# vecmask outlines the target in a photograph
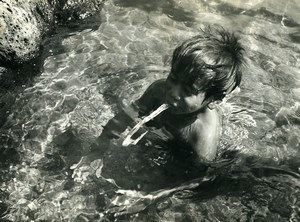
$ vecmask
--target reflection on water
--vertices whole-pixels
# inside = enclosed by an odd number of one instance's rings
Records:
[[[253,1],[247,3],[212,1],[137,1],[115,0],[107,1],[103,11],[95,19],[102,22],[90,28],[63,29],[46,41],[43,71],[17,99],[11,115],[0,133],[0,138],[5,150],[2,160],[2,177],[0,214],[10,207],[5,218],[12,221],[114,221],[113,212],[132,213],[128,216],[119,216],[117,221],[299,221],[299,189],[300,107],[298,102],[300,98],[299,63],[299,25],[300,19],[295,2]],[[218,24],[238,32],[249,56],[249,64],[240,89],[236,91],[221,104],[223,115],[223,134],[220,142],[218,160],[207,167],[193,165],[190,157],[180,154],[178,158],[154,133],[149,135],[143,144],[124,148],[119,140],[109,140],[102,135],[103,126],[127,103],[137,98],[150,83],[167,75],[172,51],[179,42],[194,35],[205,25]]]

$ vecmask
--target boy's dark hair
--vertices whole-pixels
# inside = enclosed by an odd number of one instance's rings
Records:
[[[201,34],[185,41],[175,49],[173,54],[171,71],[173,75],[182,82],[191,86],[195,93],[201,92],[205,92],[205,98],[211,98],[214,100],[221,100],[241,83],[241,68],[244,63],[243,49],[239,42],[235,34],[231,33],[220,27],[216,28],[209,27],[205,30],[202,30]]]

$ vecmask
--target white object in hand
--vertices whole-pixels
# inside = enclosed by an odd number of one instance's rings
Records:
[[[130,144],[136,145],[138,141],[142,139],[143,137],[148,131],[147,131],[142,134],[136,139],[135,140],[131,138],[139,129],[140,127],[151,120],[169,107],[169,105],[167,104],[163,104],[159,107],[149,115],[145,117],[130,130],[122,144],[122,146],[127,146],[132,145]]]

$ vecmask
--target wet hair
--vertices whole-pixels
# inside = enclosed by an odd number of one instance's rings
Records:
[[[201,30],[201,34],[185,41],[174,50],[171,67],[171,73],[182,83],[192,87],[193,93],[205,92],[205,99],[211,98],[214,100],[221,100],[228,94],[234,90],[240,84],[242,75],[241,71],[242,67],[245,63],[244,54],[243,56],[244,50],[239,41],[238,37],[234,34],[220,27],[214,28],[208,27],[207,29]]]

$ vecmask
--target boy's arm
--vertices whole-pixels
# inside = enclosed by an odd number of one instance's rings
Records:
[[[125,107],[111,119],[108,122],[104,127],[102,134],[102,136],[104,136],[108,138],[119,138],[121,133],[125,131],[129,125],[130,126],[132,127],[136,124],[136,120],[140,114],[140,116],[148,115],[151,111],[155,101],[155,92],[157,92],[161,84],[159,80],[150,85],[142,96],[136,101],[132,103],[134,104],[127,106],[129,107]]]
[[[206,127],[202,124],[197,124],[192,131],[190,135],[189,142],[193,149],[197,154],[201,161],[202,162],[207,162],[211,161],[215,158],[217,150],[218,142],[219,138],[219,134],[218,130],[214,129],[211,129],[211,127],[207,126]]]

